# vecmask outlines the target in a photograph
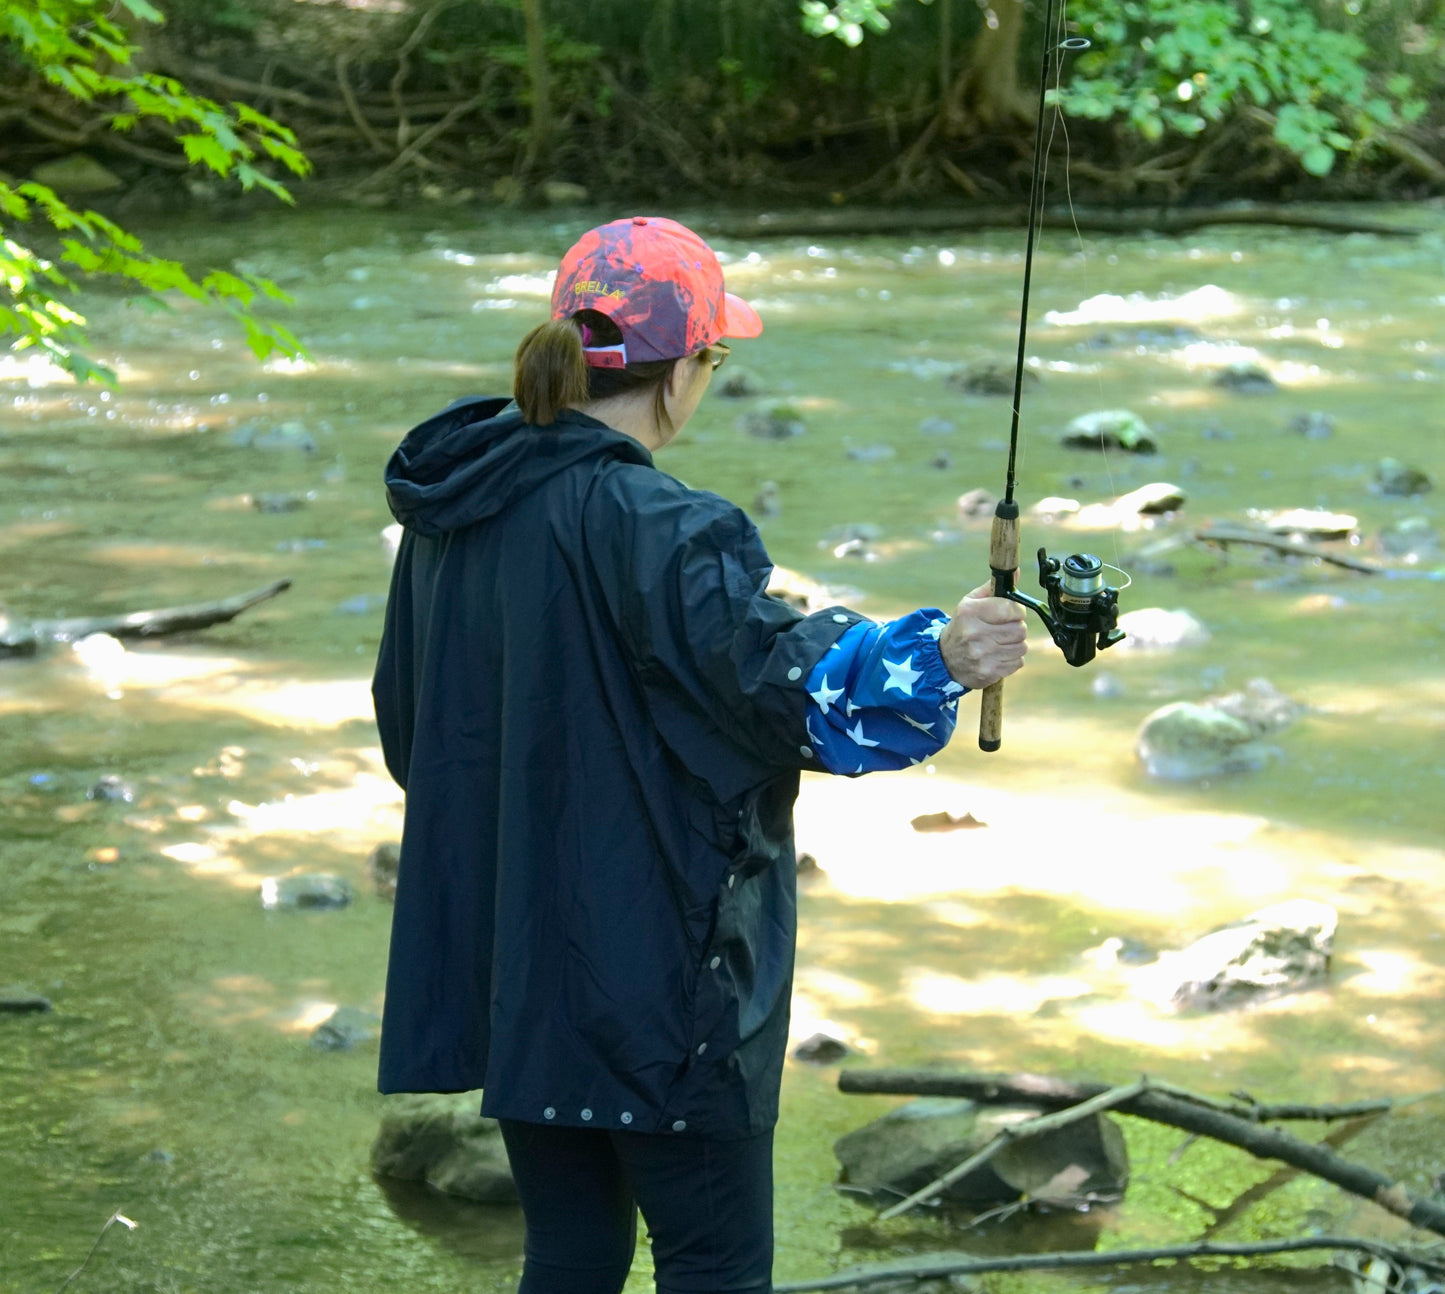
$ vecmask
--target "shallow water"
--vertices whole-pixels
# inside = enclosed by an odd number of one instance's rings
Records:
[[[369,894],[341,913],[264,913],[255,895],[262,877],[305,868],[363,878],[366,851],[396,833],[397,799],[377,760],[364,690],[387,577],[380,465],[405,428],[457,395],[504,390],[515,338],[544,315],[548,270],[585,221],[400,217],[346,210],[150,232],[153,245],[204,264],[244,261],[287,285],[313,361],[257,367],[225,323],[189,309],[154,318],[102,299],[91,312],[99,342],[125,376],[120,392],[72,389],[34,365],[0,369],[0,596],[15,619],[87,614],[226,596],[289,575],[293,590],[224,627],[114,653],[0,662],[0,983],[21,982],[53,998],[53,1014],[0,1018],[0,1291],[54,1289],[117,1206],[141,1226],[111,1234],[78,1288],[117,1290],[508,1289],[518,1269],[519,1219],[378,1186],[365,1167],[378,1116],[373,1052],[316,1053],[306,1035],[333,1003],[378,1008],[390,909]],[[1142,1069],[1213,1092],[1323,1100],[1428,1091],[1445,1083],[1440,1031],[1445,590],[1428,558],[1391,578],[1183,550],[1171,575],[1136,573],[1125,607],[1188,607],[1214,634],[1207,646],[1154,655],[1116,651],[1074,672],[1041,642],[1009,692],[1004,752],[983,758],[964,732],[929,773],[807,786],[798,830],[826,871],[804,894],[797,1028],[830,1021],[878,1063],[1051,1070],[1127,1080]],[[1357,515],[1365,553],[1384,525],[1410,515],[1442,525],[1439,491],[1405,501],[1368,490],[1375,463],[1388,453],[1445,480],[1444,211],[1394,209],[1430,232],[1412,241],[1225,228],[1186,240],[1046,237],[1037,269],[1031,351],[1040,382],[1025,393],[1019,496],[1103,500],[1152,480],[1174,481],[1190,498],[1174,529],[1259,508],[1322,507]],[[1001,489],[1008,401],[955,394],[942,375],[959,364],[1008,363],[1015,343],[1021,238],[1004,233],[916,245],[897,239],[723,243],[731,285],[759,305],[768,332],[733,355],[808,423],[800,438],[760,442],[734,425],[749,404],[710,396],[661,466],[748,505],[764,480],[777,483],[783,512],[761,524],[774,559],[837,586],[872,615],[950,602],[983,578],[987,527],[958,521],[953,500],[970,487]],[[1152,1129],[1130,1126],[1136,1178],[1124,1206],[1082,1219],[1016,1219],[981,1237],[935,1212],[875,1225],[873,1209],[832,1190],[831,1141],[893,1102],[837,1094],[832,1071],[789,1066],[779,1140],[779,1280],[932,1249],[1082,1247],[1293,1233],[1314,1225],[1388,1231],[1382,1215],[1302,1178],[1235,1215],[1225,1206],[1271,1170],[1225,1150]],[[1287,895],[1327,899],[1343,916],[1333,987],[1239,1015],[1188,1021],[1161,1011],[1149,977],[1084,955],[1112,934],[1176,948],[1214,923]],[[1204,786],[1149,783],[1135,766],[1133,731],[1156,705],[1236,688],[1260,674],[1309,707],[1265,770]],[[1436,1170],[1443,1108],[1427,1101],[1349,1144],[1419,1189]],[[1283,1277],[1124,1269],[1082,1277],[989,1278],[989,1289],[1277,1288]],[[1159,435],[1160,455],[1070,453],[1056,443],[1070,417],[1098,408],[1133,408]],[[1121,566],[1171,530],[1084,532],[1026,519],[1024,547],[1089,548]],[[1268,366],[1282,390],[1249,398],[1211,389],[1211,372],[1239,358]],[[1098,332],[1180,325],[1202,334],[1191,345],[1091,348]],[[858,521],[880,527],[875,560],[833,556],[825,532]],[[919,837],[910,816],[972,809],[988,830]],[[238,446],[235,432],[295,423],[316,450]],[[89,802],[85,791],[107,772],[135,786],[133,804]],[[1286,426],[1313,409],[1334,417],[1335,435],[1309,441]],[[248,496],[286,491],[303,500],[295,512],[259,513]],[[846,452],[876,445],[893,455],[863,463]],[[1106,671],[1119,685],[1099,699],[1090,684]]]

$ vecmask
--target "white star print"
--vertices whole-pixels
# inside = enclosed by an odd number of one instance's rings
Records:
[[[922,672],[912,668],[912,654],[899,663],[890,662],[886,658],[881,662],[888,674],[888,679],[883,686],[884,691],[892,688],[900,691],[907,696],[913,696],[912,684],[922,677]]]
[[[879,745],[879,741],[869,740],[863,734],[861,718],[853,729],[845,729],[849,737],[857,744],[864,747],[875,747]]]
[[[930,622],[929,626],[921,631],[922,636],[928,637],[936,641],[940,638],[941,634],[949,623],[947,619],[935,619]]]
[[[855,771],[856,774],[862,774],[864,771],[864,767],[862,763],[860,763]]]
[[[946,696],[953,696],[964,692],[965,688],[953,680],[951,680],[943,686],[942,690]]]
[[[857,708],[849,698],[845,703],[847,717],[851,717]]]
[[[897,712],[899,717],[903,719],[907,724],[921,731],[931,735],[934,724],[932,723],[925,724],[915,720],[902,712]]]
[[[818,705],[824,715],[828,713],[830,705],[836,702],[843,695],[844,689],[833,689],[829,687],[826,672],[819,690],[809,694]]]

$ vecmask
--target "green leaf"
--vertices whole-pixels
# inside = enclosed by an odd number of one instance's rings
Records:
[[[144,0],[119,0],[120,4],[134,16],[144,21],[162,25],[165,21],[165,15]]]
[[[201,133],[190,133],[180,136],[180,142],[188,160],[194,165],[203,165],[224,177],[231,172],[235,164],[232,156],[212,135]]]
[[[1320,143],[1307,149],[1301,156],[1300,161],[1303,168],[1312,175],[1321,177],[1328,174],[1334,166],[1336,155],[1335,151],[1326,144]]]

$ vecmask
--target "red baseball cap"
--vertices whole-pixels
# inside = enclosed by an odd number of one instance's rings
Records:
[[[624,337],[621,346],[583,348],[589,366],[622,367],[628,363],[681,358],[698,352],[723,337],[748,338],[760,335],[763,323],[753,308],[740,298],[725,291],[721,268],[713,251],[696,233],[669,218],[637,216],[616,221],[589,231],[562,257],[552,295],[552,318],[561,320],[587,308],[609,316]]]

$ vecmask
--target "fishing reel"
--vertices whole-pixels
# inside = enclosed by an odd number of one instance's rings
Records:
[[[1038,551],[1039,582],[1047,594],[1047,603],[1014,589],[999,595],[1037,612],[1070,666],[1080,667],[1092,660],[1097,650],[1107,649],[1127,636],[1117,626],[1119,589],[1106,583],[1104,576],[1105,564],[1094,555],[1085,553],[1073,554],[1062,560],[1050,557],[1042,546]]]

